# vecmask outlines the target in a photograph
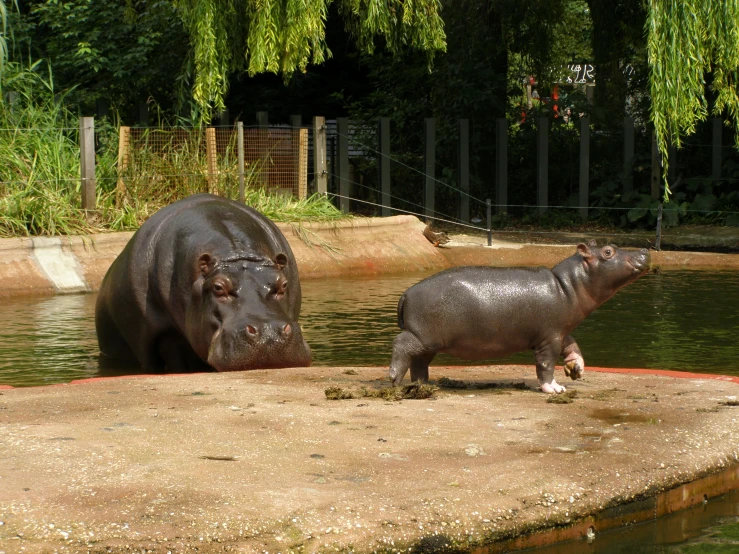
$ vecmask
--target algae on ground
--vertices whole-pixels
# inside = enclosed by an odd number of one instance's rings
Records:
[[[332,400],[337,400],[363,398],[381,398],[390,401],[397,401],[405,399],[421,399],[430,398],[438,389],[438,387],[426,384],[425,385],[417,382],[401,387],[385,387],[377,389],[362,387],[358,390],[345,389],[338,386],[327,387],[324,392],[327,399]]]

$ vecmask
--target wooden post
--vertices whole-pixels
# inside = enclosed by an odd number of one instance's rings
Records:
[[[537,117],[537,202],[539,215],[543,215],[546,211],[548,206],[548,118],[544,117]]]
[[[461,190],[460,203],[460,218],[462,222],[469,223],[470,217],[470,210],[469,203],[470,199],[469,192],[469,119],[459,119],[458,124],[459,141],[458,144],[458,172],[459,186]]]
[[[206,133],[206,149],[207,179],[207,188],[206,192],[214,192],[215,190],[217,177],[217,162],[216,139],[215,127],[207,127],[205,131]]]
[[[623,187],[624,196],[633,192],[633,177],[634,155],[635,148],[634,144],[635,126],[634,119],[628,116],[624,118],[624,163],[623,170],[624,174]]]
[[[82,117],[80,120],[80,163],[81,185],[81,205],[83,210],[94,210],[96,207],[96,189],[95,166],[95,150],[94,117]]]
[[[390,160],[390,118],[386,117],[380,117],[378,124],[378,137],[379,143],[378,147],[379,155],[378,164],[381,195],[381,217],[387,217],[391,215],[391,183]]]
[[[712,179],[717,180],[721,179],[722,159],[722,122],[721,118],[713,118],[712,121]]]
[[[435,118],[425,118],[424,122],[425,134],[425,153],[424,157],[425,177],[425,214],[427,217],[426,224],[431,223],[435,212]]]
[[[314,174],[316,193],[327,195],[327,184],[326,131],[325,118],[320,116],[313,117],[313,133],[314,155]]]
[[[339,190],[340,200],[339,204],[342,212],[348,213],[350,209],[350,200],[349,196],[350,188],[350,177],[348,149],[349,145],[348,137],[349,131],[349,120],[346,118],[337,118],[338,162]]]
[[[245,178],[244,174],[245,170],[244,137],[243,121],[237,121],[237,137],[238,159],[239,185],[239,201],[243,203],[245,200]]]
[[[507,128],[508,124],[506,118],[496,118],[496,189],[495,193],[497,209],[498,214],[507,214],[507,171],[508,167],[507,150]]]
[[[579,202],[580,206],[579,211],[583,221],[587,220],[589,207],[589,165],[590,143],[590,122],[589,117],[582,117],[580,120],[580,149],[579,172]]]
[[[652,131],[651,146],[652,144],[651,152],[651,195],[652,199],[657,199],[660,197],[660,193],[662,174],[662,170],[660,162],[660,155],[656,139],[656,135]]]
[[[123,176],[127,167],[129,159],[130,135],[130,127],[126,126],[121,126],[119,129],[119,135],[118,158],[117,168],[118,176],[116,188],[116,205],[120,207],[125,199],[126,188]]]
[[[307,198],[307,181],[308,159],[308,130],[304,128],[297,129],[299,134],[298,139],[298,197],[300,200]]]

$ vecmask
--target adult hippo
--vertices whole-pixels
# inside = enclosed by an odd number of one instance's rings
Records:
[[[542,391],[550,394],[566,391],[554,378],[555,364],[560,356],[564,357],[566,373],[573,379],[581,378],[585,366],[580,349],[570,333],[585,317],[610,298],[622,287],[634,281],[645,272],[651,259],[646,249],[638,251],[619,250],[611,244],[598,249],[592,241],[589,245],[579,244],[575,254],[559,263],[551,270],[544,268],[526,268],[462,267],[445,270],[412,286],[401,296],[398,306],[398,324],[402,331],[394,341],[389,377],[397,386],[410,367],[412,380],[428,381],[428,367],[435,355],[441,352],[465,359],[477,360],[504,356],[529,349],[535,352],[537,377]]]
[[[203,370],[229,371],[268,368],[307,366],[311,364],[311,352],[302,335],[298,320],[301,304],[301,291],[295,259],[286,239],[273,223],[254,209],[234,201],[208,194],[198,194],[176,202],[159,210],[141,226],[109,269],[103,280],[96,305],[96,329],[101,352],[105,356],[138,362],[145,370],[176,372]]]

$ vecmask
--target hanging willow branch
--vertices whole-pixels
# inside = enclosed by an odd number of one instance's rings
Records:
[[[325,26],[329,6],[333,0],[173,0],[180,13],[191,40],[195,73],[193,97],[206,113],[209,108],[222,109],[230,71],[245,70],[250,75],[266,72],[281,74],[287,80],[296,71],[304,72],[308,64],[320,64],[332,55],[325,42]],[[446,39],[440,14],[440,0],[336,0],[347,28],[361,50],[369,53],[373,52],[375,39],[381,36],[390,51],[396,54],[406,47],[427,51],[430,62],[436,50],[446,50]]]
[[[663,161],[663,175],[666,181],[669,143],[679,148],[683,137],[694,132],[698,122],[706,119],[709,111],[706,95],[705,76],[712,73],[712,84],[715,100],[711,111],[718,117],[726,110],[737,130],[737,142],[739,146],[739,98],[736,91],[739,66],[739,0],[649,0],[649,13],[647,22],[648,44],[648,59],[650,66],[651,113],[658,145]],[[671,193],[666,185],[666,196]]]

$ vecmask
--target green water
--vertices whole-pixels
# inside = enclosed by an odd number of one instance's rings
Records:
[[[711,500],[704,504],[669,515],[656,520],[603,533],[596,533],[592,541],[583,540],[561,543],[548,547],[526,550],[534,554],[720,554],[739,553],[739,490]]]
[[[739,326],[739,274],[734,272],[678,272],[647,275],[624,289],[585,320],[573,333],[589,366],[653,368],[738,375],[739,343],[735,334]],[[94,328],[94,294],[0,300],[0,384],[25,386],[66,382],[99,374],[97,345]],[[304,281],[303,286],[304,301],[301,322],[305,336],[313,351],[315,365],[387,365],[390,360],[393,339],[399,331],[396,324],[396,304],[401,293],[425,275],[419,274],[370,279],[332,279]],[[533,364],[533,353],[526,352],[492,363],[509,362]],[[463,365],[467,362],[443,355],[436,358],[433,365]]]

